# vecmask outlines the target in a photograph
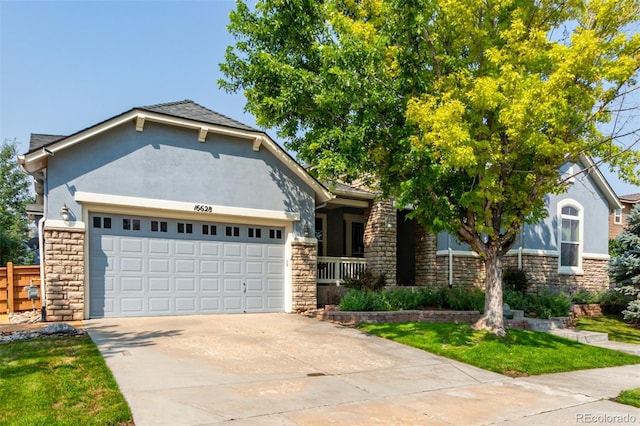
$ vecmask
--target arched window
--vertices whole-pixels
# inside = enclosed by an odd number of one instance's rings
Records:
[[[559,273],[582,273],[583,234],[583,210],[581,205],[573,200],[562,200],[558,205],[558,236],[559,258]]]

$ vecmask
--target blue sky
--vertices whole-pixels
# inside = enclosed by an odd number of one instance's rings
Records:
[[[254,127],[254,117],[243,112],[244,102],[242,95],[228,94],[218,89],[217,80],[222,77],[217,64],[223,61],[225,48],[235,40],[226,31],[228,15],[235,5],[231,0],[183,1],[14,1],[0,0],[0,141],[17,139],[20,152],[26,152],[30,133],[70,134],[138,106],[189,99]],[[620,195],[640,192],[640,188],[623,183],[603,170],[614,190]],[[273,138],[275,131],[268,131]]]

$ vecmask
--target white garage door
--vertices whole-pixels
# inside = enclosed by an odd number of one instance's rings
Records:
[[[118,215],[94,213],[90,216],[89,227],[90,280],[89,285],[90,317],[114,317],[259,312],[284,312],[284,228]]]

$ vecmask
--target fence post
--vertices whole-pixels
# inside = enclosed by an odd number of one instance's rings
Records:
[[[7,262],[7,287],[8,309],[7,313],[14,313],[14,285],[13,266],[12,262]]]

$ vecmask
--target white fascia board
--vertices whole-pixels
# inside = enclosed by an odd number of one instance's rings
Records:
[[[582,154],[580,156],[580,161],[589,168],[588,175],[592,177],[596,185],[603,193],[609,204],[609,209],[612,210],[618,209],[623,207],[617,195],[597,166],[589,156]]]
[[[111,206],[130,207],[141,209],[173,211],[192,214],[202,216],[202,220],[211,220],[217,216],[266,219],[287,222],[300,221],[300,212],[290,212],[261,209],[245,208],[213,205],[202,203],[197,203],[134,197],[102,194],[77,191],[74,196],[75,201],[80,203]]]
[[[370,208],[370,202],[366,200],[359,200],[337,197],[329,201],[330,204],[352,207],[361,208]]]

